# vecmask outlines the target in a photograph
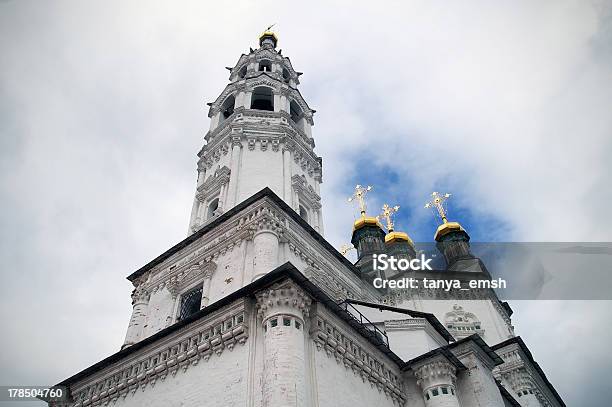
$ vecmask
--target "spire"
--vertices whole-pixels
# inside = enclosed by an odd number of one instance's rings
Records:
[[[197,172],[198,176],[188,231],[191,234],[213,219],[267,187],[282,199],[319,233],[323,233],[322,210],[320,187],[322,180],[322,162],[314,150],[315,144],[312,132],[314,110],[310,108],[298,88],[298,75],[289,59],[275,50],[278,38],[269,26],[260,37],[261,47],[247,54],[242,54],[234,66],[230,68],[229,81],[209,106],[210,127],[204,138],[205,142],[198,154]]]

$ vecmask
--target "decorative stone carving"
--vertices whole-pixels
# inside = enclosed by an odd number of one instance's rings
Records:
[[[341,364],[356,375],[360,376],[364,383],[368,382],[399,405],[405,405],[406,396],[402,389],[402,380],[399,372],[392,369],[375,356],[373,351],[362,345],[357,338],[349,335],[335,324],[319,315],[315,315],[311,326],[310,335],[314,342],[318,351],[324,351],[328,357],[333,357],[337,363]]]
[[[312,301],[306,293],[291,281],[289,281],[257,293],[257,306],[258,314],[264,321],[271,316],[280,313],[293,315],[299,318],[303,321],[308,318],[310,305]]]

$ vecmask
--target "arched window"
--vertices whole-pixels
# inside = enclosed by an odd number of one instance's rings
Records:
[[[274,111],[274,98],[273,93],[271,88],[261,86],[254,89],[252,94],[251,101],[251,109],[263,110],[270,111]]]
[[[241,79],[245,78],[247,71],[247,66],[245,65],[239,70],[238,75]]]
[[[267,72],[271,72],[272,70],[272,62],[269,60],[261,60],[259,63],[259,71]]]
[[[282,73],[283,79],[285,83],[289,83],[290,79],[290,75],[289,71],[285,68],[283,68]]]
[[[308,222],[308,212],[304,206],[303,205],[299,205],[299,214],[304,220]]]
[[[292,121],[297,124],[301,119],[303,115],[303,113],[300,107],[299,106],[296,102],[292,100],[290,104],[290,116]]]
[[[206,219],[209,219],[216,215],[216,212],[219,206],[219,199],[217,198],[213,199],[208,206],[207,215]]]
[[[234,110],[235,103],[235,99],[234,95],[230,95],[230,96],[226,98],[221,107],[221,114],[222,120],[226,119],[233,114]]]

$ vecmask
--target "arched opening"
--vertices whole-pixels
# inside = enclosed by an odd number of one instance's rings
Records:
[[[302,118],[303,117],[303,113],[301,109],[297,103],[293,100],[290,103],[290,116],[292,121],[297,124]]]
[[[239,70],[238,74],[239,78],[243,79],[244,78],[246,77],[247,70],[247,66],[245,65]]]
[[[231,95],[226,98],[221,107],[221,114],[222,120],[226,119],[233,114],[234,110],[235,103],[235,99],[234,95]]]
[[[216,214],[216,212],[219,206],[219,200],[220,199],[216,198],[210,202],[208,206],[206,219],[209,219],[215,216]]]
[[[262,87],[264,86],[255,88],[252,94],[251,101],[251,109],[263,110],[270,111],[274,111],[274,98],[273,93],[271,88],[266,87]]]
[[[308,222],[308,212],[304,206],[303,205],[299,205],[299,214],[304,220]]]
[[[282,73],[283,79],[285,83],[289,83],[290,79],[290,75],[289,71],[285,68],[283,68]]]
[[[261,60],[259,63],[259,69],[257,70],[264,72],[272,72],[272,62],[269,60]]]

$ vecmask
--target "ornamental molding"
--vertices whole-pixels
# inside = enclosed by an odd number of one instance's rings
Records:
[[[406,397],[402,390],[402,381],[400,372],[392,367],[381,358],[374,355],[378,352],[371,344],[363,342],[355,333],[343,329],[330,318],[319,314],[319,307],[317,307],[317,315],[313,316],[310,332],[310,336],[315,344],[317,351],[324,352],[328,357],[332,357],[340,364],[361,378],[364,383],[368,382],[400,406],[404,405]]]
[[[279,94],[283,83],[276,78],[265,72],[257,76],[246,80],[246,92],[253,92],[256,87],[264,86],[272,89],[274,94]]]
[[[301,199],[311,208],[315,210],[321,209],[321,197],[317,194],[312,185],[309,185],[304,175],[297,175],[297,174],[291,177],[291,184],[294,192],[298,194]],[[308,172],[311,174],[311,171]]]
[[[322,270],[316,265],[311,265],[304,270],[304,274],[308,279],[312,281],[328,295],[337,302],[341,302],[347,299],[356,299],[358,297],[352,289],[335,276],[333,272],[326,272]],[[299,256],[300,253],[295,246],[290,244],[290,250]],[[328,266],[327,270],[332,270],[332,268]]]
[[[282,58],[277,52],[269,50],[270,49],[260,48],[254,52],[253,57],[252,59],[258,62],[263,59],[266,59],[278,62],[282,60]]]
[[[270,112],[245,109],[241,111],[235,110],[236,119],[230,122],[230,118],[227,125],[221,126],[205,136],[208,144],[204,145],[198,154],[200,160],[209,168],[230,150],[230,146],[246,141],[246,133],[255,136],[265,136],[273,138],[279,137],[279,146],[291,151],[301,153],[298,162],[305,160],[305,168],[311,168],[316,176],[322,173],[320,158],[313,152],[314,142],[303,131],[291,123],[288,115],[284,112]],[[270,121],[285,118],[285,123],[274,123]],[[262,124],[262,121],[270,120],[269,124]]]
[[[72,407],[105,406],[110,402],[114,403],[120,398],[125,399],[139,390],[144,391],[155,386],[158,380],[164,381],[168,375],[174,376],[180,371],[185,372],[196,367],[200,361],[208,362],[211,357],[221,357],[226,349],[230,351],[238,344],[244,345],[249,335],[248,319],[245,310],[245,299],[240,299],[221,311],[196,321],[161,341],[152,344],[88,377],[84,380],[70,386],[73,402],[68,404]]]
[[[425,392],[431,387],[440,385],[442,383],[448,385],[456,386],[456,368],[447,360],[441,357],[434,360],[424,362],[422,365],[413,369],[417,381],[417,385]]]
[[[219,143],[213,147],[204,146],[201,152],[200,158],[198,162],[198,168],[204,167],[208,169],[212,168],[212,166],[220,161],[222,157],[227,155],[230,149],[230,139],[225,139],[223,143]]]
[[[205,280],[211,278],[217,268],[217,264],[211,260],[193,264],[174,273],[170,273],[165,280],[156,285],[152,289],[152,294],[153,294],[164,289],[164,287],[169,291],[173,299],[176,299],[179,294],[192,286],[196,282]]]
[[[207,198],[209,198],[211,194],[218,193],[224,185],[228,184],[230,179],[231,171],[229,167],[225,166],[219,168],[212,174],[199,186],[197,188],[196,198],[201,202],[205,202]]]
[[[132,301],[132,305],[141,304],[147,304],[149,301],[151,293],[141,285],[140,285],[133,290],[131,295]]]
[[[496,366],[493,370],[494,377],[499,380],[507,382],[516,395],[524,391],[534,394],[542,406],[558,406],[559,404],[547,385],[523,353],[518,344],[513,343],[495,352],[504,360],[503,364]]]
[[[485,331],[482,327],[480,320],[473,313],[465,311],[461,305],[454,304],[451,311],[450,311],[445,314],[444,321],[445,328],[457,339],[469,336],[477,332],[482,337],[484,337]]]
[[[257,305],[257,311],[258,317],[264,321],[268,318],[284,311],[291,309],[295,311],[302,316],[302,320],[306,321],[309,317],[312,300],[308,294],[291,280],[287,280],[280,283],[275,284],[269,288],[256,293]]]

